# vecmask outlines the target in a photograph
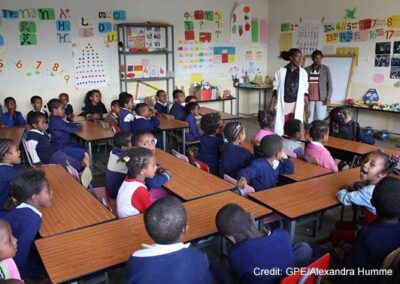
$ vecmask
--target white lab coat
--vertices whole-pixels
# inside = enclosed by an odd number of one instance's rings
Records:
[[[275,133],[282,136],[284,133],[284,93],[285,81],[287,70],[286,66],[282,67],[276,72],[275,77],[273,89],[277,91],[277,95],[276,112],[274,130]],[[295,119],[300,119],[303,123],[304,115],[304,106],[305,108],[304,99],[304,94],[308,93],[308,75],[305,69],[300,67],[299,80],[299,85],[297,98],[296,102],[295,113]]]

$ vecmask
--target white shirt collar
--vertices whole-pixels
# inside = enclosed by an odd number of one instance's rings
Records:
[[[149,119],[143,116],[135,115],[135,119],[142,119],[149,120]]]
[[[312,144],[316,146],[323,147],[324,149],[324,145],[322,143],[314,141],[311,141],[311,145]]]
[[[157,104],[159,104],[163,106],[167,106],[169,104],[166,102],[162,103],[158,101],[157,100]]]
[[[36,208],[28,204],[23,202],[24,203],[19,204],[16,208],[18,209],[25,208],[29,208],[41,217],[42,217],[42,213]]]
[[[36,129],[32,129],[29,131],[35,132],[39,134],[44,135],[44,132],[40,131]]]
[[[132,254],[132,256],[137,257],[149,257],[162,255],[178,251],[182,249],[190,247],[190,243],[185,244],[181,242],[180,243],[176,243],[168,245],[154,244],[151,245],[143,244],[142,245],[144,249],[140,250],[137,251]]]

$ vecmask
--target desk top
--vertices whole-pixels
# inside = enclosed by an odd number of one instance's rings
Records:
[[[73,279],[116,265],[126,262],[133,251],[140,249],[143,243],[151,244],[153,242],[145,231],[143,219],[143,214],[118,220],[47,238],[37,240],[36,245],[52,282],[57,283]],[[189,228],[187,233],[183,238],[184,242],[204,237],[216,233],[215,216],[219,209],[229,203],[237,203],[256,218],[270,214],[270,210],[247,199],[230,192],[226,192],[184,203],[188,216],[188,222]]]
[[[53,191],[52,207],[40,209],[43,214],[42,223],[39,233],[42,237],[46,237],[57,234],[66,232],[96,224],[115,219],[115,216],[107,209],[90,193],[79,183],[60,165],[48,165],[42,167],[48,180],[50,187]]]
[[[108,139],[112,138],[114,135],[114,133],[108,129],[103,128],[93,122],[85,120],[80,120],[79,118],[78,122],[82,125],[82,129],[79,130],[74,133],[76,135],[82,139],[88,142],[93,141]]]
[[[19,145],[22,139],[25,129],[24,127],[19,126],[16,126],[12,127],[4,127],[0,128],[0,138],[6,138],[11,139],[18,145]]]
[[[174,156],[159,149],[156,149],[156,157],[157,163],[161,164],[163,168],[167,169],[172,174],[172,178],[163,186],[184,200],[190,200],[209,195],[225,191],[230,190],[235,186],[215,176],[193,166],[175,157]]]
[[[358,166],[357,168],[310,179],[304,181],[253,193],[250,194],[250,197],[262,203],[288,218],[293,220],[309,214],[333,207],[338,205],[339,203],[336,197],[336,193],[340,188],[342,186],[350,186],[356,181],[360,179],[360,169]]]
[[[220,115],[222,120],[237,120],[242,118],[241,116],[235,115],[228,113],[219,111],[206,107],[200,107],[200,115],[202,116],[207,114],[212,113],[218,112]]]
[[[175,119],[169,119],[162,117],[158,119],[160,120],[160,125],[158,128],[161,130],[167,130],[180,129],[187,128],[189,127],[187,123],[187,122],[182,121]]]

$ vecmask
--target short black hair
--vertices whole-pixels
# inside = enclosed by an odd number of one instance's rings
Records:
[[[274,134],[275,135],[270,135],[264,136],[260,142],[260,149],[263,156],[263,157],[267,158],[271,158],[278,154],[278,153],[282,151],[283,147],[283,141],[281,136]]]
[[[51,114],[53,111],[53,110],[62,106],[62,104],[60,100],[56,98],[54,98],[49,101],[47,105],[50,112]]]
[[[176,99],[177,97],[180,93],[185,93],[183,91],[179,89],[176,89],[174,90],[172,96],[173,94],[173,99]]]
[[[133,146],[138,146],[139,140],[140,140],[142,136],[146,135],[150,135],[154,136],[152,132],[150,131],[135,131],[134,133],[133,131],[131,138],[131,142]]]
[[[6,106],[9,102],[13,101],[16,102],[14,98],[12,97],[7,97],[4,99],[4,103]]]
[[[200,108],[200,106],[198,102],[189,102],[191,103],[187,103],[185,106],[185,110],[187,114],[190,114],[192,110],[196,109],[197,107]]]
[[[257,118],[260,128],[264,129],[265,128],[272,128],[272,127],[274,120],[274,116],[275,116],[274,112],[267,111],[263,110],[259,110],[258,113]]]
[[[6,138],[0,138],[0,162],[3,162],[4,159],[6,154],[10,152],[12,145],[15,145],[14,141],[12,139]]]
[[[312,60],[314,60],[315,57],[319,55],[323,57],[323,55],[322,51],[321,51],[317,49],[313,51],[311,55]]]
[[[44,113],[32,111],[28,113],[27,118],[27,123],[32,126],[33,124],[37,124],[41,118],[44,118],[46,121],[46,115]]]
[[[384,218],[396,218],[400,217],[400,206],[399,208],[400,200],[400,180],[397,178],[388,176],[379,181],[375,187],[372,196],[371,200],[371,204],[376,208],[377,216]]]
[[[165,91],[160,89],[161,90],[157,90],[156,95],[157,97],[161,96],[161,93],[165,93],[166,95],[166,92]]]
[[[221,117],[219,113],[217,112],[215,113],[210,113],[203,116],[202,117],[200,122],[200,126],[204,133],[204,134],[209,135],[217,134],[216,133],[217,131],[220,126],[219,122],[221,121]]]
[[[249,213],[247,212],[240,206],[238,204],[230,203],[221,208],[218,212],[216,216],[216,225],[218,230],[220,234],[227,236],[246,236],[246,232],[250,231],[252,226],[254,226],[253,221]]]
[[[69,95],[66,93],[60,93],[59,95],[59,99],[61,99],[63,97],[67,97],[67,99],[69,99]]]
[[[185,100],[186,103],[190,103],[188,102],[193,99],[197,102],[198,101],[196,96],[192,95],[190,95],[186,97]]]
[[[301,127],[302,123],[299,119],[290,119],[286,121],[284,125],[284,132],[287,136],[292,137],[296,134],[296,133],[301,131]]]
[[[380,156],[384,161],[384,168],[383,172],[387,175],[391,174],[395,169],[397,165],[398,161],[398,160],[397,156],[393,155],[386,154],[383,150],[379,149],[378,149],[371,151],[363,155],[361,158],[360,164],[362,165],[367,160],[368,156],[372,154]]]
[[[313,141],[319,141],[324,137],[322,136],[329,133],[329,125],[325,122],[321,120],[316,120],[312,122],[310,127],[309,130],[309,134]]]
[[[121,92],[119,95],[119,102],[121,107],[124,107],[126,103],[127,104],[132,98],[133,100],[133,96],[129,93],[125,92]]]
[[[132,178],[136,178],[136,177],[142,170],[148,166],[150,160],[154,155],[152,151],[146,148],[140,147],[135,147],[131,149],[128,152],[129,161],[126,162],[128,169],[128,176]]]
[[[144,221],[146,230],[152,239],[158,244],[162,244],[166,245],[178,242],[183,230],[187,224],[187,213],[181,201],[176,198],[171,196],[167,196],[154,202],[144,214]]]
[[[242,123],[236,121],[234,122],[229,122],[225,125],[224,130],[224,137],[229,141],[227,142],[232,142],[236,140],[239,135],[244,131],[244,127],[243,127]]]
[[[111,107],[118,105],[119,105],[119,100],[113,100],[111,103]]]
[[[113,143],[114,147],[121,148],[124,146],[128,146],[127,145],[130,141],[132,134],[131,132],[125,131],[121,131],[117,133],[116,133],[113,138]]]
[[[140,103],[135,106],[135,111],[137,114],[138,115],[142,115],[144,113],[145,109],[149,107],[148,104],[144,103]]]
[[[43,99],[39,96],[35,95],[36,96],[32,96],[30,100],[30,103],[33,104],[38,100],[42,100]]]

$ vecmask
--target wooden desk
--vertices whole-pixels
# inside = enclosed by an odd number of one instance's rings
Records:
[[[227,120],[232,120],[236,121],[242,118],[241,116],[230,114],[231,113],[220,112],[210,108],[204,107],[200,107],[200,115],[203,116],[210,113],[214,113],[218,112],[220,114],[221,118],[223,121]]]
[[[115,216],[107,209],[86,189],[79,183],[60,165],[48,165],[42,167],[48,180],[50,187],[53,191],[52,207],[40,209],[43,214],[43,221],[39,232],[42,237],[46,237],[70,231],[115,219]]]
[[[163,150],[166,151],[167,147],[167,142],[166,133],[167,131],[176,130],[182,130],[182,146],[183,152],[181,153],[185,154],[186,146],[186,138],[185,129],[189,127],[187,122],[174,119],[169,119],[162,117],[158,119],[160,120],[160,126],[157,128],[162,131],[163,143]]]
[[[172,173],[172,179],[163,186],[184,200],[190,200],[209,195],[233,189],[233,185],[215,176],[193,166],[177,158],[170,154],[159,149],[156,149],[156,157],[157,163],[161,164],[166,169]]]
[[[4,138],[11,139],[19,146],[21,142],[25,129],[24,127],[19,126],[15,126],[13,127],[6,127],[0,128],[0,138]]]
[[[290,232],[292,240],[294,239],[296,219],[314,213],[339,205],[336,195],[341,186],[350,186],[356,181],[360,179],[360,167],[319,177],[287,185],[253,193],[250,194],[250,197],[258,201],[282,215],[291,221]]]
[[[239,111],[240,94],[240,90],[258,91],[259,95],[259,103],[258,108],[259,110],[266,109],[266,104],[267,90],[272,90],[273,87],[271,86],[260,86],[252,84],[240,84],[236,87],[237,109],[237,115],[240,115],[241,113]],[[264,108],[262,107],[261,94],[262,90],[264,93]],[[248,114],[246,115],[250,115],[252,114]]]
[[[143,214],[118,220],[48,238],[37,240],[36,245],[48,273],[53,283],[58,283],[74,279],[126,262],[133,251],[140,249],[143,243],[151,244],[153,242],[145,231],[143,219]],[[219,209],[229,203],[237,203],[256,218],[262,217],[271,214],[270,210],[249,200],[230,192],[226,192],[184,203],[188,216],[189,231],[183,238],[184,242],[201,238],[216,233],[215,216]]]

